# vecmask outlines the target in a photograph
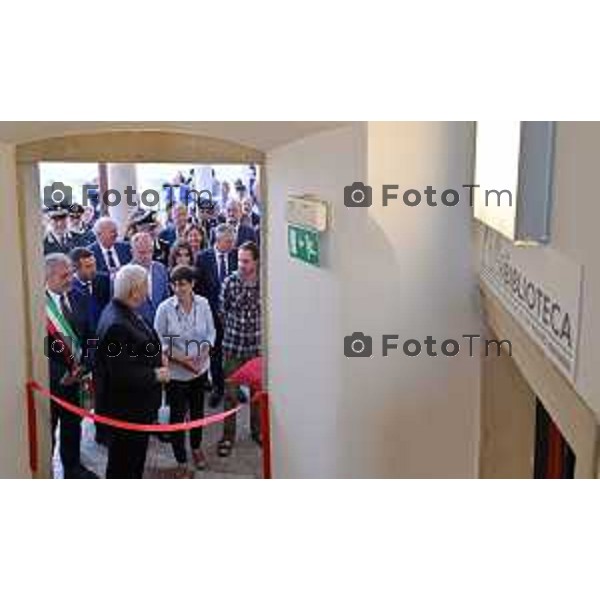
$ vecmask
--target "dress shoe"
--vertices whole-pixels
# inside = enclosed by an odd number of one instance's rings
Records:
[[[98,475],[97,475],[92,471],[81,465],[71,469],[65,470],[64,477],[66,479],[99,479]]]
[[[213,391],[210,395],[209,397],[208,404],[210,408],[214,409],[218,407],[222,404],[223,398],[223,394],[216,391]]]

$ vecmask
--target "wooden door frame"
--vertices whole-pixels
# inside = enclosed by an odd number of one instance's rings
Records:
[[[262,151],[222,139],[193,134],[160,130],[154,131],[127,131],[119,130],[59,136],[16,145],[17,190],[19,229],[23,262],[23,282],[26,300],[25,313],[26,339],[26,372],[28,381],[32,379],[48,387],[48,364],[44,352],[45,320],[43,253],[42,247],[43,225],[40,202],[39,162],[145,163],[177,163],[217,165],[222,164],[255,164],[260,167],[260,187],[262,212],[261,227],[261,263],[263,344],[265,350],[263,381],[267,381],[268,302],[267,257],[267,205],[266,158]],[[37,477],[48,478],[52,477],[49,403],[37,400],[37,419],[39,466]]]

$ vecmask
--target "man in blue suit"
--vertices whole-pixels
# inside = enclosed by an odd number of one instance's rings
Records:
[[[104,273],[114,274],[118,269],[131,261],[131,250],[130,245],[126,242],[118,242],[118,229],[117,224],[111,217],[102,217],[95,223],[94,230],[97,241],[89,246],[96,259],[97,270]]]
[[[151,235],[145,232],[141,232],[134,235],[131,240],[132,246],[132,264],[137,264],[142,266],[147,269],[149,278],[148,297],[135,311],[142,316],[148,325],[153,328],[156,310],[159,304],[169,297],[169,278],[167,269],[163,264],[157,261],[153,260],[154,246],[154,241]]]
[[[73,292],[88,299],[90,329],[95,332],[102,311],[110,300],[111,294],[110,279],[107,273],[97,272],[96,259],[92,251],[88,248],[83,247],[79,247],[72,250],[70,255],[75,271],[73,281]]]
[[[219,316],[219,300],[222,284],[226,277],[237,270],[237,254],[234,250],[235,232],[229,225],[222,223],[217,226],[214,231],[215,242],[213,248],[205,250],[199,253],[196,262],[196,268],[198,280],[198,292],[207,299],[211,308],[216,331],[216,340],[211,355],[211,376],[214,388],[209,403],[211,407],[216,407],[222,399],[224,394],[224,382],[222,348],[223,326]]]
[[[109,302],[112,294],[109,274],[97,271],[95,255],[88,248],[80,247],[72,250],[70,256],[75,271],[72,286],[74,296],[81,298],[87,308],[87,317],[92,337],[96,337],[96,332],[102,311]],[[97,422],[95,437],[97,444],[108,444],[110,428]],[[95,347],[91,344],[88,353],[93,368],[95,365]],[[95,410],[99,413],[103,413],[103,407],[96,396]],[[96,380],[96,369],[92,368],[95,382]]]

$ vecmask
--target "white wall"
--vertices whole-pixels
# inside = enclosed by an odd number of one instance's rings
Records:
[[[479,331],[478,315],[472,302],[474,282],[471,264],[470,214],[468,205],[455,207],[408,207],[400,203],[383,209],[379,192],[382,183],[398,183],[401,189],[433,187],[439,190],[468,183],[471,130],[467,124],[431,123],[372,123],[355,125],[309,137],[268,154],[269,208],[269,386],[273,395],[274,465],[276,477],[470,477],[476,474],[478,435],[479,357],[404,357],[400,351],[386,358],[381,356],[381,334],[398,333],[400,339],[434,337],[440,341]],[[321,270],[293,262],[287,255],[284,204],[289,193],[313,193],[332,203],[333,229],[325,235],[325,264]],[[343,337],[359,330],[373,336],[375,353],[371,359],[346,359],[343,354]],[[343,187],[361,179],[374,187],[373,206],[369,209],[343,207]]]
[[[340,308],[342,304],[340,278],[342,265],[345,261],[341,254],[342,235],[329,235],[324,238],[323,259],[328,266],[319,270],[288,259],[285,204],[288,193],[314,193],[327,200],[339,199],[343,184],[364,178],[366,164],[361,124],[319,134],[281,148],[267,157],[267,171],[269,190],[268,232],[269,340],[269,389],[274,393],[273,416],[274,473],[278,477],[331,477],[337,473],[338,418],[343,406],[341,373],[345,362],[340,345],[344,332]],[[337,232],[342,214],[338,214],[339,202],[334,202],[333,223]]]
[[[27,435],[24,405],[26,369],[25,362],[25,328],[23,278],[17,211],[14,148],[0,142],[0,204],[2,211],[0,222],[0,279],[3,283],[0,295],[0,478],[29,477]]]

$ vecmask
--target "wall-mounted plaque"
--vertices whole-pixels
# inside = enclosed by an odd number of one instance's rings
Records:
[[[288,223],[310,228],[320,232],[326,231],[328,227],[328,206],[326,202],[312,196],[308,195],[299,196],[289,195],[287,203],[287,219]]]

